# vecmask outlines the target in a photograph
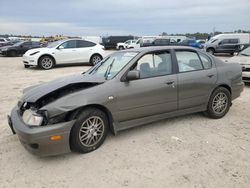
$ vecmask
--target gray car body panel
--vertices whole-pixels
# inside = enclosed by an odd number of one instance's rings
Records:
[[[107,80],[87,74],[68,77],[60,79],[26,90],[22,98],[22,102],[34,103],[49,93],[62,88],[66,86],[81,83],[94,83],[93,86],[84,88],[64,95],[57,99],[41,107],[40,110],[47,110],[49,118],[59,116],[63,114],[76,111],[89,106],[102,107],[107,111],[110,121],[110,125],[114,133],[132,127],[179,115],[203,111],[206,110],[209,98],[215,88],[222,85],[229,88],[232,94],[232,100],[239,96],[243,86],[241,78],[241,70],[239,64],[227,64],[210,55],[206,54],[212,60],[212,68],[207,70],[195,71],[184,73],[179,73],[175,53],[175,49],[205,53],[196,49],[188,47],[148,47],[135,50],[126,50],[129,51],[137,51],[138,55],[133,58],[113,79]],[[123,81],[130,67],[140,59],[144,55],[156,51],[166,51],[170,51],[172,59],[173,69],[173,74],[130,81]],[[73,119],[70,123],[64,122],[62,127],[67,127],[65,138],[69,139],[70,134],[70,130],[73,125]],[[20,118],[11,116],[14,128],[18,129]],[[68,140],[67,146],[57,153],[67,152],[69,147],[69,142]],[[26,131],[27,137],[32,136],[33,133],[28,131],[29,127]],[[46,129],[49,126],[42,126],[38,130]],[[47,145],[50,152],[52,148]],[[55,125],[49,125],[50,128]],[[50,129],[48,134],[51,135]],[[40,151],[37,155],[41,155]],[[171,81],[173,83],[168,85]]]

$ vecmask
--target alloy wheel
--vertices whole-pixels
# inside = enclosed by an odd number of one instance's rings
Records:
[[[82,145],[88,147],[94,146],[95,145],[100,141],[104,134],[104,123],[102,119],[100,117],[96,116],[92,116],[83,122],[80,128],[79,135],[79,139]]]
[[[212,103],[212,107],[213,111],[217,114],[221,114],[227,109],[228,103],[228,98],[226,94],[221,92],[217,94],[214,98]]]
[[[44,69],[48,69],[52,68],[53,64],[53,60],[50,58],[46,57],[42,59],[41,64]]]
[[[96,55],[92,57],[92,64],[95,65],[101,61],[101,57]]]

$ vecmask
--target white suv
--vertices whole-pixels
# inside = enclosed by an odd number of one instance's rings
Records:
[[[27,68],[31,66],[38,66],[43,69],[50,69],[54,67],[54,65],[59,64],[80,63],[84,63],[88,62],[93,65],[97,64],[97,63],[103,59],[104,55],[104,48],[102,45],[94,43],[89,41],[78,39],[67,39],[69,40],[64,40],[51,43],[47,47],[43,48],[38,48],[27,51],[23,56],[24,67]]]

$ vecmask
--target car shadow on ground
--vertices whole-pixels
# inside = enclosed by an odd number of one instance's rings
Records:
[[[225,53],[218,53],[214,54],[215,58],[216,56],[219,57],[233,57],[233,55]]]
[[[116,139],[126,139],[130,137],[132,135],[141,135],[143,131],[148,133],[149,134],[153,132],[151,131],[157,131],[162,128],[181,125],[182,124],[178,122],[185,122],[184,120],[188,118],[207,118],[200,112],[198,113],[184,115],[176,117],[169,118],[151,123],[146,124],[139,126],[138,126],[121,131],[116,135],[115,135],[109,131],[109,132],[106,139],[104,143],[103,142],[104,145],[111,140],[112,142],[116,142]],[[81,157],[82,158],[87,155],[91,155],[95,153],[98,149],[97,150],[89,153],[84,154],[73,152],[68,153],[60,155],[53,156],[41,157],[33,156],[38,160],[44,162],[52,161],[57,160],[55,161],[65,160],[65,158],[77,158]],[[192,125],[195,126],[195,124]]]
[[[92,66],[88,63],[72,63],[70,64],[55,65],[52,69],[48,69],[50,70],[64,68],[70,67],[85,66],[89,67]],[[46,71],[46,70],[39,68],[41,67],[36,66],[32,66],[28,68],[26,69],[28,69],[40,71]]]
[[[246,87],[250,88],[250,82],[245,82],[245,87]]]

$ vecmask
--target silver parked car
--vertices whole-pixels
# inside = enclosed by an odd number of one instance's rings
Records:
[[[156,121],[170,117],[197,112],[203,112],[208,116],[216,119],[224,116],[232,105],[231,101],[240,96],[244,86],[241,75],[241,69],[239,64],[225,63],[212,56],[194,48],[174,46],[176,47],[152,47],[121,51],[112,54],[93,67],[85,73],[55,80],[48,83],[25,89],[23,96],[8,117],[10,127],[18,136],[22,144],[31,152],[38,155],[54,155],[72,151],[84,153],[97,149],[104,141],[109,130],[115,134],[119,131],[132,127]]]
[[[248,82],[249,84],[250,80],[250,47],[247,48],[238,53],[238,55],[228,59],[227,62],[232,62],[230,63],[235,62],[236,64],[236,62],[240,64],[242,68],[242,78],[244,82]]]

